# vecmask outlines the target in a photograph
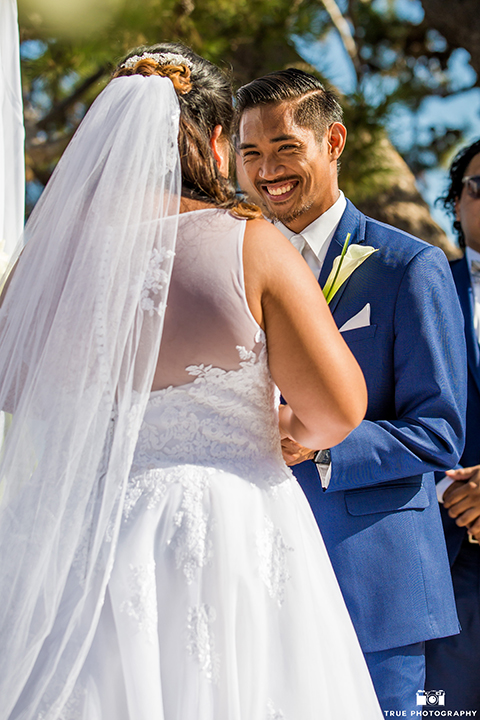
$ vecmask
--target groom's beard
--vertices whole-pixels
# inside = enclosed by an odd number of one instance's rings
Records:
[[[303,205],[288,213],[283,214],[277,210],[275,218],[284,224],[288,226],[288,223],[291,222],[310,210],[313,204],[313,200],[309,203],[304,203]]]
[[[264,202],[261,203],[265,215],[272,220],[277,220],[288,227],[288,223],[291,222],[310,210],[313,205],[313,200],[309,202],[306,202],[293,210],[282,212],[281,206],[272,208]]]

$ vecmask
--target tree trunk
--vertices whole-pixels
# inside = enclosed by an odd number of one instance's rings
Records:
[[[461,256],[461,251],[450,241],[445,233],[431,217],[428,205],[423,199],[416,186],[415,177],[406,163],[393,146],[387,137],[383,137],[376,145],[377,162],[381,163],[378,173],[379,179],[368,194],[363,193],[356,197],[355,188],[355,181],[347,177],[347,181],[344,185],[340,174],[340,184],[360,210],[369,216],[405,231],[433,245],[440,247],[445,253],[448,259],[454,259]],[[348,155],[344,164],[348,164]]]

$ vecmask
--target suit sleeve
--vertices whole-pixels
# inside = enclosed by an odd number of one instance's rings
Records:
[[[332,471],[327,492],[388,482],[419,475],[431,471],[442,471],[456,466],[463,449],[467,387],[467,370],[463,318],[449,267],[443,252],[434,247],[426,247],[414,256],[406,267],[398,292],[394,315],[394,343],[393,347],[395,419],[377,420],[364,420],[342,443],[331,449]]]

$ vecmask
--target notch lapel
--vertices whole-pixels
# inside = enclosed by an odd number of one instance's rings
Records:
[[[360,213],[351,202],[347,198],[347,206],[331,241],[319,277],[319,284],[323,288],[332,269],[334,259],[341,254],[347,234],[351,233],[350,243],[365,243],[365,216]],[[349,277],[343,284],[334,296],[329,305],[332,315],[350,279]]]
[[[451,265],[452,272],[465,321],[465,330],[468,364],[479,391],[480,391],[480,346],[474,328],[474,295],[472,286],[466,257],[465,257]]]

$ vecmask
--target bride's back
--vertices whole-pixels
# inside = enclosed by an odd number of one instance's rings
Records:
[[[158,365],[153,384],[153,390],[180,385],[193,381],[194,377],[185,370],[190,366],[209,365],[226,370],[234,370],[240,367],[239,347],[251,352],[256,346],[256,337],[259,327],[252,315],[246,300],[242,256],[246,221],[234,217],[223,210],[211,208],[180,214],[176,249]]]

